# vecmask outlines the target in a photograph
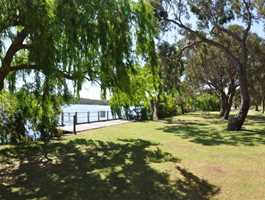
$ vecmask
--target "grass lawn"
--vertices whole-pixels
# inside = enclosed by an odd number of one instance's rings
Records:
[[[43,151],[43,146],[39,144],[19,147],[0,147],[0,199],[54,199],[121,200],[205,200],[209,199],[234,200],[265,200],[265,117],[258,113],[251,112],[243,130],[239,132],[229,132],[225,130],[226,122],[218,118],[218,113],[193,113],[179,116],[165,121],[153,122],[135,122],[94,130],[74,136],[68,136],[59,141],[52,142],[47,148],[51,161],[47,162],[40,158]]]

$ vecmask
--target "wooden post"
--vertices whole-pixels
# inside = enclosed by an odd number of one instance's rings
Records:
[[[90,120],[90,112],[88,112],[87,115],[87,121],[89,124]]]
[[[73,130],[74,134],[77,134],[76,130],[77,118],[77,114],[76,112],[73,118]]]
[[[100,111],[98,111],[98,121],[100,121]]]
[[[109,119],[109,111],[107,111],[107,122]]]
[[[61,116],[61,126],[64,126],[64,113],[62,111]]]

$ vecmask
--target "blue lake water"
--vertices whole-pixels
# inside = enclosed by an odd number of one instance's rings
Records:
[[[62,111],[64,114],[62,118],[62,116],[58,116],[60,125],[63,119],[63,123],[65,126],[69,126],[73,125],[73,118],[75,114],[76,112],[77,114],[77,122],[80,123],[87,123],[89,119],[89,122],[93,122],[101,120],[101,121],[105,120],[109,120],[114,119],[119,117],[117,116],[112,115],[111,109],[110,106],[106,105],[90,105],[72,104],[70,105],[66,105],[62,107]],[[34,140],[39,138],[40,137],[40,133],[32,130],[31,125],[32,124],[28,123],[26,125],[26,134],[34,139]]]
[[[74,104],[70,105],[66,105],[62,107],[64,113],[65,112],[90,112],[107,111],[111,111],[111,110],[110,106],[106,105],[89,105]]]
[[[114,119],[115,116],[113,116],[111,110],[110,106],[106,105],[89,105],[73,104],[71,105],[67,105],[62,107],[62,109],[64,114],[63,118],[61,115],[60,117],[60,121],[61,123],[63,119],[63,124],[65,125],[69,125],[73,124],[73,117],[77,112],[77,122],[80,123],[90,122],[97,121],[101,120]]]

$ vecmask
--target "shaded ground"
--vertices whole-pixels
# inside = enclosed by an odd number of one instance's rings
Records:
[[[245,125],[241,131],[235,132],[224,130],[226,129],[227,121],[218,119],[218,114],[200,113],[194,113],[188,115],[188,117],[185,116],[180,119],[176,118],[170,119],[166,122],[171,126],[166,126],[160,129],[166,132],[176,134],[184,139],[188,139],[193,142],[205,145],[220,145],[224,144],[229,145],[249,145],[249,146],[261,144],[265,144],[265,117],[261,115],[256,116],[252,115],[249,116]]]
[[[0,199],[17,199],[21,200],[26,199],[85,199],[106,200],[110,199],[131,200],[145,200],[178,199],[182,200],[187,199],[199,199],[206,200],[218,193],[219,188],[198,177],[182,167],[176,165],[174,170],[181,175],[177,180],[170,181],[169,174],[157,171],[149,165],[153,163],[171,162],[174,165],[178,160],[168,153],[164,153],[158,148],[151,150],[150,148],[156,145],[144,140],[123,140],[119,143],[96,141],[81,139],[76,139],[66,143],[55,143],[48,146],[49,156],[54,160],[51,162],[44,162],[40,160],[41,146],[10,149],[5,149],[0,152],[1,156],[10,159],[0,162],[5,166],[1,171]]]
[[[41,158],[42,146],[36,145],[13,148],[0,147],[0,199],[53,199],[124,200],[208,200],[212,199],[245,200],[258,200],[265,199],[265,121],[264,116],[258,113],[251,112],[243,131],[235,132],[226,131],[226,122],[218,118],[218,113],[194,113],[178,116],[166,121],[130,123],[94,130],[74,136],[68,136],[61,141],[54,142],[48,146],[49,157],[53,160],[45,163]]]

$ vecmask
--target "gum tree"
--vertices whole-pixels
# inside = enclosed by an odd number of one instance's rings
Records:
[[[264,70],[265,61],[264,56],[265,58],[265,44],[263,39],[256,34],[252,34],[249,38],[248,43],[250,55],[249,60],[250,60],[249,65],[248,71],[249,75],[249,81],[253,83],[249,86],[250,88],[250,94],[252,101],[252,105],[256,105],[255,106],[257,112],[259,109],[259,105],[263,104],[262,105],[263,109],[262,109],[264,113],[265,106],[264,108],[265,98],[264,92],[265,90],[265,85],[264,81],[265,75],[265,68]]]
[[[156,7],[157,15],[163,23],[177,27],[185,33],[190,35],[191,39],[198,40],[221,49],[231,60],[236,68],[239,78],[241,101],[240,109],[236,116],[230,119],[228,125],[228,129],[233,131],[240,130],[248,113],[250,105],[250,98],[248,88],[249,83],[248,82],[247,70],[249,54],[247,46],[247,41],[252,25],[258,18],[255,6],[257,2],[249,0],[211,0],[207,1],[201,0],[190,0],[186,1],[178,0],[156,0],[153,5]],[[223,36],[231,38],[240,46],[238,54],[235,55],[231,48],[215,39],[225,37]],[[243,30],[239,32],[229,30],[227,26],[232,23],[235,24],[239,23],[243,25]],[[193,26],[189,21],[192,17]]]
[[[220,116],[227,120],[232,106],[233,100],[238,84],[237,75],[235,69],[224,54],[220,49],[208,45],[208,46],[204,44],[196,47],[193,50],[188,61],[186,68],[187,75],[189,80],[200,88],[204,88],[206,86],[213,90],[220,99]]]

